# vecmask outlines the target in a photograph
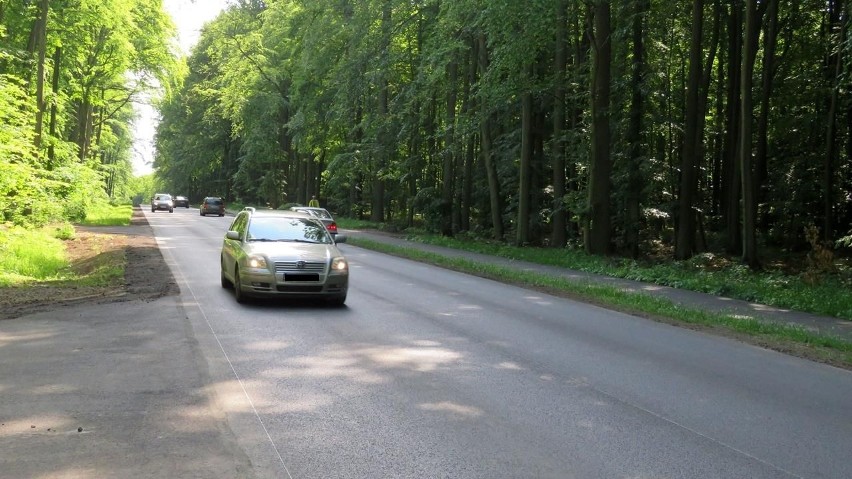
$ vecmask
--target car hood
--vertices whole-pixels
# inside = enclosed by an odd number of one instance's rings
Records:
[[[315,244],[292,242],[247,242],[244,248],[247,254],[260,254],[272,261],[308,261],[325,262],[334,257],[343,256],[336,246],[332,244]]]

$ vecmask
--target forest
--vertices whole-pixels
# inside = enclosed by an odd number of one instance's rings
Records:
[[[182,76],[184,64],[177,54],[173,21],[162,9],[162,0],[0,0],[0,222],[31,227],[64,221],[81,221],[93,204],[111,202],[130,202],[130,196],[141,191],[132,170],[134,103],[173,87]]]
[[[197,200],[206,195],[222,195],[228,202],[278,207],[305,203],[314,195],[336,215],[382,223],[401,229],[417,226],[446,236],[471,237],[514,245],[580,249],[594,255],[659,256],[681,261],[707,251],[730,255],[757,270],[769,256],[815,248],[848,249],[852,233],[852,107],[848,0],[236,0],[203,30],[200,39],[186,59],[175,55],[168,43],[173,27],[157,0],[0,0],[0,160],[6,173],[0,181],[0,202],[7,222],[31,212],[45,195],[69,205],[76,194],[114,195],[127,176],[129,97],[158,86],[160,120],[156,136],[155,175],[164,189]]]

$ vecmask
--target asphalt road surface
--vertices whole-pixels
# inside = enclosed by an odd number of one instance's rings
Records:
[[[852,469],[852,373],[732,341],[342,244],[351,266],[350,289],[346,307],[336,308],[308,302],[259,302],[242,306],[219,283],[219,250],[231,217],[200,217],[197,209],[176,208],[174,213],[145,213],[181,289],[181,301],[214,382],[209,390],[260,478],[850,478]]]

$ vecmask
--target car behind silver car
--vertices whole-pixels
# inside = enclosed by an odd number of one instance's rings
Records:
[[[320,220],[308,214],[290,211],[246,209],[238,213],[228,230],[224,239],[221,254],[221,283],[224,288],[233,288],[237,302],[242,303],[248,298],[262,296],[273,297],[320,298],[337,305],[344,305],[347,296],[349,275],[348,262],[335,244],[347,240],[342,234],[333,239]]]

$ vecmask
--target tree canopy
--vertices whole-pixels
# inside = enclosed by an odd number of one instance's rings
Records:
[[[181,69],[174,47],[175,28],[158,0],[0,0],[0,171],[0,212],[3,220],[26,225],[36,225],[59,220],[77,220],[85,217],[88,206],[97,199],[127,199],[132,176],[133,104],[144,93],[156,92],[173,85]]]

